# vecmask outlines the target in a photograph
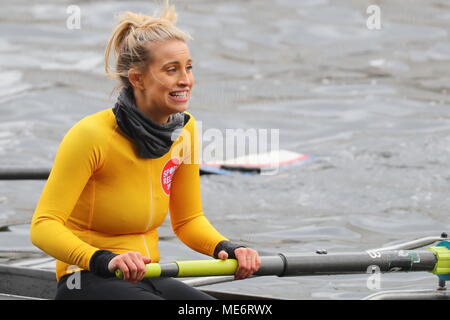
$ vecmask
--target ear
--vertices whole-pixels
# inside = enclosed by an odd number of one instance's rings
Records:
[[[128,71],[128,78],[131,83],[136,89],[143,90],[145,89],[144,84],[144,78],[142,74],[138,70],[134,68],[130,68]]]

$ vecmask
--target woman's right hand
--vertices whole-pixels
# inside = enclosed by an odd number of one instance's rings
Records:
[[[146,264],[150,263],[151,259],[147,257],[143,257],[140,253],[136,252],[126,252],[128,253],[121,254],[115,257],[109,262],[108,266],[108,270],[113,273],[118,269],[122,270],[123,275],[123,279],[132,283],[137,283],[143,279],[146,271]]]

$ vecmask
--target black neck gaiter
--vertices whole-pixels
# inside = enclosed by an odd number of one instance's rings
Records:
[[[184,113],[178,113],[170,116],[168,123],[162,125],[155,122],[150,119],[140,110],[136,107],[132,88],[123,88],[120,93],[114,108],[113,109],[117,123],[120,128],[134,143],[137,148],[139,156],[143,158],[158,158],[166,154],[170,149],[173,143],[179,136],[183,127],[188,121],[190,117]]]

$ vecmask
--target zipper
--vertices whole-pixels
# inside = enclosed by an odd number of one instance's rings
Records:
[[[151,257],[148,247],[145,237],[144,233],[143,235],[142,233],[141,235],[144,245],[147,255],[147,257],[151,259]]]
[[[148,170],[149,174],[150,194],[150,215],[148,223],[145,229],[146,233],[149,229],[151,227],[154,213],[154,207],[153,190],[153,186],[152,167],[152,161],[149,161]],[[149,258],[151,258],[147,243],[144,234],[141,234],[147,254]]]

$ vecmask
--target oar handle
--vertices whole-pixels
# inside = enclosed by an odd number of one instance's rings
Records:
[[[213,260],[203,260],[181,261],[177,261],[170,263],[158,264],[160,263],[151,263],[146,265],[146,269],[145,278],[164,277],[187,277],[210,276],[216,276],[233,275],[236,271],[238,264],[237,259],[227,259],[225,260],[215,259]],[[118,268],[115,272],[116,277],[123,278],[123,272]]]

